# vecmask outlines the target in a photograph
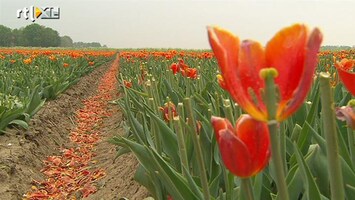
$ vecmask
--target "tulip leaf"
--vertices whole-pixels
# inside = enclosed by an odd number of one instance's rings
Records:
[[[29,127],[28,123],[24,122],[26,121],[20,120],[14,120],[9,123],[10,124],[14,124],[23,128],[27,130]]]
[[[296,144],[294,142],[294,146],[296,158],[298,162],[300,171],[301,172],[304,183],[304,187],[306,192],[307,198],[307,199],[316,200],[321,200],[320,193],[318,188],[314,180],[309,168],[304,159],[302,156],[302,155]]]
[[[183,166],[182,165],[182,170],[186,175],[185,179],[186,178],[190,187],[192,191],[198,198],[199,199],[203,199],[203,193],[201,191],[202,189],[198,187],[196,183],[187,169]]]
[[[166,189],[169,193],[174,199],[194,199],[198,200],[199,199],[203,200],[202,199],[198,197],[191,191],[188,183],[184,180],[182,176],[169,166],[169,164],[163,160],[161,156],[155,151],[153,150],[149,150],[146,146],[146,151],[150,154],[152,159],[151,162],[154,162],[156,167],[155,170],[157,170],[157,174],[156,175],[161,178],[160,179],[166,188]]]
[[[177,137],[176,135],[170,127],[161,119],[146,105],[145,104],[145,108],[150,117],[154,118],[159,128],[161,134],[162,133],[162,141],[163,147],[166,152],[170,157],[173,161],[175,166],[178,168],[180,168],[180,159],[178,153],[179,152],[178,148]]]

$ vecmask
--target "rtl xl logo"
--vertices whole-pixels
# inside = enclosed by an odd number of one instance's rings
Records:
[[[17,10],[17,18],[21,18],[22,15],[26,20],[30,19],[33,23],[36,19],[40,18],[41,19],[59,19],[60,17],[60,8],[58,7],[46,6],[48,7],[39,7],[31,6],[28,8],[26,7],[22,9]]]

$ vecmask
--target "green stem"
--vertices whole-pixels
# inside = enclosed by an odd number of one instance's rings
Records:
[[[352,129],[352,128],[348,126],[347,131],[348,137],[348,141],[349,149],[351,157],[352,166],[355,167],[355,142],[354,138],[355,140],[354,133],[355,133]]]
[[[156,148],[158,153],[161,155],[162,149],[161,142],[160,133],[158,129],[160,129],[156,126],[158,126],[156,122],[153,118],[150,118],[151,128],[151,133],[153,134],[155,141]],[[155,103],[153,98],[148,98],[148,104],[151,108],[155,108]],[[155,109],[154,110],[155,112]]]
[[[222,167],[222,171],[225,185],[225,195],[226,193],[225,198],[226,200],[230,200],[231,198],[231,188],[229,182],[230,184],[229,179],[228,173],[229,174],[226,167],[225,167],[223,163],[220,163]]]
[[[265,97],[268,114],[268,120],[269,120],[268,124],[271,142],[271,152],[272,160],[274,168],[275,176],[275,180],[278,191],[278,196],[283,200],[289,200],[289,196],[286,183],[284,166],[283,164],[283,160],[280,147],[278,123],[276,120],[276,115],[277,103],[276,96],[275,92],[276,90],[274,82],[274,79],[277,75],[277,71],[272,68],[268,68],[270,69],[265,69],[260,72],[261,77],[265,79]]]
[[[286,151],[286,137],[284,125],[283,123],[280,123],[280,129],[279,133],[280,139],[280,151],[282,159],[283,166],[285,174],[287,174],[288,169],[287,168]]]
[[[199,166],[201,179],[201,183],[203,191],[204,199],[208,200],[211,199],[210,196],[209,188],[205,165],[201,147],[200,142],[200,138],[197,132],[196,131],[196,122],[193,113],[193,111],[190,98],[185,98],[183,103],[184,103],[186,109],[186,113],[189,119],[189,124],[191,129],[193,129],[189,132],[192,134],[193,144],[194,142],[194,148],[196,152],[198,164]]]
[[[179,151],[181,159],[181,163],[182,167],[183,167],[187,170],[189,170],[188,160],[186,146],[185,147],[185,142],[184,138],[183,129],[181,125],[180,118],[178,117],[174,117],[174,123],[177,136],[178,141]],[[187,176],[187,175],[183,169],[182,172],[185,177]]]
[[[331,90],[330,81],[330,77],[328,73],[323,73],[323,71],[320,75],[320,88],[321,94],[322,114],[325,138],[326,140],[327,153],[328,163],[328,168],[330,180],[331,199],[344,199],[344,188],[339,153],[337,133],[336,125],[334,104]]]
[[[227,118],[234,126],[235,120],[233,114],[233,110],[231,106],[230,100],[229,99],[225,99],[223,102],[224,106],[224,111]]]
[[[241,190],[240,190],[244,200],[254,200],[254,196],[250,178],[242,178],[241,181]]]

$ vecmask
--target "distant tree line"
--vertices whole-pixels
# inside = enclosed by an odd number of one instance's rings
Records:
[[[349,50],[353,48],[355,48],[355,45],[351,47],[352,46],[340,45],[342,46],[329,45],[325,45],[327,46],[322,46],[321,49],[322,51],[329,50],[334,51],[345,50]]]
[[[102,47],[106,48],[108,46],[104,45],[103,46],[97,42],[84,43],[86,42],[75,42],[68,36],[64,36],[60,37],[58,32],[48,27],[42,26],[34,23],[25,27],[17,29],[11,29],[5,26],[0,25],[0,46],[5,47],[19,46],[30,47],[71,47],[84,48],[93,47],[97,48]]]

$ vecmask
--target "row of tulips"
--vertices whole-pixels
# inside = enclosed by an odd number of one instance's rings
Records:
[[[264,47],[257,42],[250,40],[240,42],[239,38],[227,31],[216,27],[209,27],[208,32],[209,39],[215,58],[204,52],[149,51],[121,52],[120,71],[119,78],[123,95],[117,101],[126,118],[124,124],[127,135],[114,137],[111,141],[119,146],[118,155],[133,151],[140,163],[136,173],[135,179],[147,188],[155,199],[284,199],[352,199],[355,195],[355,144],[353,127],[354,121],[354,106],[351,99],[355,84],[354,71],[353,52],[322,52],[318,53],[323,36],[317,28],[310,32],[305,25],[297,24],[280,30]],[[191,68],[196,70],[196,77],[185,76],[176,69]]]
[[[3,74],[0,78],[0,134],[4,132],[6,127],[10,124],[18,125],[24,128],[28,127],[27,122],[40,108],[44,103],[46,99],[52,99],[78,81],[80,77],[90,72],[97,67],[112,59],[115,52],[66,50],[52,50],[0,49],[0,74]]]

